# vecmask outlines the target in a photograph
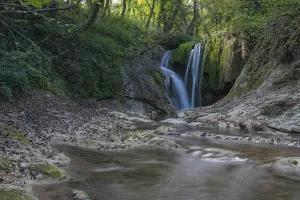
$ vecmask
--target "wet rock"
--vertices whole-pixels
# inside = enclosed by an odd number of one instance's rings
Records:
[[[188,123],[182,119],[178,119],[170,118],[165,120],[164,120],[159,123],[163,123],[166,124],[179,125],[185,125]]]
[[[155,122],[147,117],[147,116],[135,114],[131,113],[131,115],[125,113],[114,111],[110,113],[111,115],[112,116],[122,119],[126,121],[138,123],[153,123]]]
[[[218,126],[222,128],[229,128],[229,125],[227,123],[223,122],[218,122]]]
[[[281,158],[275,161],[273,165],[272,166],[273,169],[279,170],[285,172],[296,172],[300,174],[300,157],[289,157],[287,158]]]
[[[76,190],[71,191],[73,192],[73,200],[91,200],[89,196],[84,191]]]
[[[191,122],[193,123],[189,123],[186,125],[193,127],[203,127],[204,125],[204,123],[198,122]]]
[[[158,133],[167,135],[168,134],[176,134],[176,129],[172,127],[165,126],[161,126],[157,128],[156,127],[155,134],[156,134]]]

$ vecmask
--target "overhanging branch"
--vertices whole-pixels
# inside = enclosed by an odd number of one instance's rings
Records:
[[[22,14],[35,13],[45,12],[60,11],[64,11],[69,10],[73,8],[78,6],[77,4],[73,4],[69,6],[64,8],[48,8],[42,9],[30,10],[26,11],[20,10],[8,10],[0,11],[1,14],[8,13],[18,13]]]

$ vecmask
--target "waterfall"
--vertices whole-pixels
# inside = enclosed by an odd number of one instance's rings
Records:
[[[169,99],[172,104],[173,105],[179,109],[189,109],[190,107],[189,99],[187,90],[183,81],[181,77],[175,72],[170,69],[169,68],[169,61],[172,53],[173,52],[169,51],[164,54],[164,55],[161,61],[160,67],[165,77],[166,77],[165,82],[165,89],[169,98]]]
[[[190,53],[189,59],[185,75],[185,84],[191,97],[190,102],[191,108],[197,107],[201,106],[201,97],[202,99],[201,92],[202,77],[204,65],[205,49],[205,43],[202,47],[201,43],[197,43],[194,47]]]
[[[187,66],[184,78],[184,82],[179,74],[172,70],[169,66],[169,61],[172,55],[172,51],[167,51],[164,55],[160,63],[160,67],[165,77],[166,77],[165,82],[165,89],[169,99],[173,106],[177,107],[179,109],[188,109],[201,106],[201,89],[202,77],[204,65],[205,49],[205,45],[201,45],[201,43],[197,43],[191,51],[189,56],[189,60]]]

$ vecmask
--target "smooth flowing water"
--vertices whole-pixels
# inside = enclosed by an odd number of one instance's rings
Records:
[[[180,75],[171,69],[169,63],[173,51],[167,51],[162,58],[160,65],[160,67],[165,77],[165,89],[168,97],[173,106],[181,110],[188,109],[201,106],[201,87],[203,70],[204,66],[205,48],[205,44],[197,43],[191,51],[190,54],[189,59],[184,77],[184,82]]]
[[[259,145],[236,141],[221,141],[202,138],[170,136],[168,137],[190,147],[189,153],[183,153],[155,148],[140,148],[118,153],[94,151],[82,148],[66,146],[55,147],[70,157],[72,161],[65,169],[71,175],[71,180],[66,183],[34,186],[34,194],[42,200],[72,200],[71,189],[77,189],[85,191],[95,200],[200,200],[282,200],[298,200],[300,195],[300,182],[286,177],[267,168],[264,164],[272,161],[281,156],[300,156],[300,149],[268,145]]]
[[[160,67],[165,77],[165,89],[169,98],[170,101],[176,108],[181,109],[187,109],[191,108],[188,95],[187,90],[183,81],[181,77],[175,72],[170,69],[169,68],[169,62],[171,55],[172,51],[167,51],[163,57],[161,62]]]
[[[203,45],[201,43],[197,43],[194,48],[194,49],[191,50],[187,67],[185,75],[185,84],[188,90],[190,98],[190,102],[191,108],[198,107],[202,106],[201,105],[201,89],[202,77],[204,65],[205,49],[205,45],[201,46]]]

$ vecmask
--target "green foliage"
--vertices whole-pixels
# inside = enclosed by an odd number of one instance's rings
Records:
[[[0,57],[1,61],[0,66],[0,95],[9,100],[16,96],[29,93],[35,89],[40,90],[52,91],[53,89],[52,85],[49,78],[47,77],[50,72],[51,71],[47,71],[48,61],[42,57],[41,51],[40,53],[35,47],[31,47],[24,51],[14,51],[10,52],[0,51]]]
[[[22,143],[23,144],[30,145],[30,141],[18,131],[7,127],[4,130],[4,134],[9,135],[7,136],[18,141]]]
[[[32,200],[34,199],[24,194],[22,191],[15,189],[1,188],[0,191],[0,200]]]
[[[27,5],[31,5],[37,8],[43,8],[41,7],[45,4],[48,4],[49,2],[49,0],[30,0],[26,1],[22,1],[22,3]]]
[[[181,44],[189,42],[194,42],[199,41],[199,38],[192,36],[189,35],[185,33],[181,32],[176,32],[172,34],[155,33],[164,38],[157,38],[163,41],[159,42],[161,43],[161,45],[166,47],[169,49],[174,49],[178,47]]]
[[[94,29],[99,33],[104,36],[107,36],[117,41],[120,45],[124,47],[135,46],[139,45],[139,43],[142,39],[146,32],[141,23],[131,18],[126,18],[115,15],[109,16],[111,17],[104,19],[106,20],[99,21],[94,25]]]
[[[229,35],[246,40],[249,47],[256,37],[258,32],[266,23],[279,17],[297,15],[300,5],[299,0],[266,0],[262,1],[230,0],[217,1],[213,0],[199,0],[195,1],[181,0],[155,0],[143,1],[139,0],[127,1],[127,9],[124,16],[120,16],[123,6],[123,0],[112,6],[109,1],[94,0],[82,2],[68,11],[40,12],[41,9],[54,8],[66,8],[79,2],[75,0],[70,1],[34,0],[24,0],[19,6],[9,5],[0,5],[0,11],[24,11],[28,13],[17,12],[17,15],[8,15],[1,17],[0,40],[0,91],[1,99],[11,100],[17,97],[31,93],[36,90],[48,91],[61,96],[66,95],[77,98],[114,99],[123,99],[122,65],[135,59],[144,49],[158,44],[167,49],[175,49],[181,44],[189,42],[193,43],[206,38],[223,37]],[[207,51],[209,55],[208,63],[211,67],[212,81],[219,79],[223,81],[225,77],[221,69],[228,64],[232,45],[222,46],[220,41],[215,41],[214,44],[208,44]],[[177,49],[174,53],[175,61],[186,64],[190,47]],[[90,18],[90,14],[95,3],[99,4],[95,14],[97,20],[87,27],[84,26]],[[161,80],[156,72],[152,74],[155,83],[160,84]],[[289,60],[288,55],[284,54],[281,59]],[[37,9],[37,13],[27,12]],[[153,7],[153,16],[149,16]],[[150,26],[145,26],[149,20]],[[11,4],[9,0],[4,1]]]

